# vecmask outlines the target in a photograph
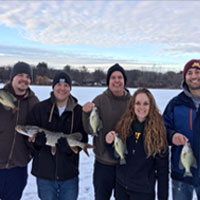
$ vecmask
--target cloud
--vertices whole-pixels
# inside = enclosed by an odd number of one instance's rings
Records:
[[[200,29],[199,25],[200,13],[200,2],[196,1],[150,1],[146,0],[142,1],[115,0],[111,1],[68,1],[53,0],[49,1],[32,1],[1,1],[0,8],[0,25],[6,26],[18,30],[18,32],[25,41],[35,41],[34,47],[28,47],[29,43],[18,46],[12,45],[12,47],[4,44],[0,53],[1,58],[8,55],[11,58],[26,58],[32,61],[45,61],[57,66],[62,66],[66,64],[77,65],[90,65],[97,66],[101,64],[109,65],[118,62],[131,65],[138,62],[167,63],[178,63],[177,58],[184,62],[189,57],[199,57]],[[137,47],[141,45],[142,49]],[[72,47],[76,47],[70,50],[68,50]],[[38,43],[40,46],[36,47]]]
[[[28,63],[36,65],[40,62],[45,62],[49,64],[50,63],[49,67],[62,68],[68,64],[77,67],[85,66],[89,67],[88,66],[92,69],[97,69],[98,67],[102,67],[106,68],[114,63],[118,62],[123,63],[129,65],[135,63],[124,59],[116,59],[110,56],[98,56],[100,55],[90,53],[90,54],[85,53],[68,51],[48,50],[44,50],[39,48],[21,47],[16,46],[0,45],[0,60],[6,62],[5,57],[7,57],[7,64],[12,64],[20,60],[30,62]],[[10,63],[8,63],[8,59],[12,59]]]
[[[171,45],[181,42],[187,44],[188,42],[199,43],[200,39],[199,34],[200,30],[199,26],[200,12],[193,12],[200,9],[200,3],[197,1],[77,1],[23,1],[23,3],[19,1],[7,1],[1,2],[0,9],[0,22],[6,26],[18,28],[22,29],[24,35],[27,39],[32,40],[46,44],[65,45],[86,45],[98,47],[113,47],[123,45],[131,45],[137,43],[163,43]]]

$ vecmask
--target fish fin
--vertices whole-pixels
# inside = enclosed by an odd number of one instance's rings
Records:
[[[83,151],[85,152],[88,157],[90,157],[89,152],[88,154],[87,148],[84,148]]]
[[[28,140],[30,142],[34,143],[35,141],[35,136],[31,136],[33,137],[29,137]]]
[[[103,127],[103,123],[101,119],[99,121],[99,128],[97,129],[101,130]]]
[[[195,157],[191,166],[195,168],[197,168],[197,163]]]
[[[103,124],[101,120],[99,118],[99,125],[97,129],[97,133],[94,134],[100,133],[101,129],[103,128]],[[97,136],[99,135],[94,135]]]
[[[179,163],[179,167],[182,171],[184,168],[184,167],[181,161],[181,159],[180,159]]]
[[[80,153],[79,152],[79,149],[76,147],[70,147],[72,151],[76,154]]]
[[[85,148],[83,150],[86,154],[89,158],[90,156],[88,152],[87,149],[92,148],[96,148],[94,146],[90,144],[86,144]]]
[[[3,105],[4,104],[2,104],[5,110],[11,110],[11,108]]]
[[[7,91],[7,93],[12,99],[12,101],[16,102],[17,100],[17,98],[11,93]]]
[[[125,147],[124,155],[125,153],[127,156],[128,152],[127,147],[124,143]]]
[[[51,152],[54,157],[56,153],[56,147],[51,147]]]
[[[125,165],[126,164],[126,160],[123,158],[124,159],[120,159],[120,165]]]
[[[96,137],[98,137],[98,133],[97,132],[93,132],[93,134],[92,135]]]
[[[82,139],[82,134],[80,132],[77,132],[73,133],[66,135],[67,138],[72,139],[79,141],[83,140]]]
[[[15,114],[17,110],[19,110],[16,106],[13,110],[12,108],[12,113]]]
[[[186,177],[192,177],[192,173],[190,172],[185,172],[183,176]]]
[[[86,144],[87,149],[90,148],[95,148],[95,146],[90,144]]]
[[[115,151],[114,150],[114,155],[117,159],[118,158],[120,157],[118,153]]]

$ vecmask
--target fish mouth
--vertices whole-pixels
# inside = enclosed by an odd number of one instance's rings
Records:
[[[15,127],[15,130],[18,132],[22,133],[26,133],[26,131],[19,127]]]

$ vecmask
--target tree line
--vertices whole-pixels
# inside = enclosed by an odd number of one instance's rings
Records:
[[[126,70],[127,78],[127,87],[131,87],[135,88],[139,87],[156,88],[180,88],[182,77],[182,72],[177,72],[169,71],[164,73],[158,72],[149,71],[135,70]],[[88,86],[106,86],[106,72],[100,69],[96,69],[93,73],[88,71],[87,67],[83,66],[79,69],[74,68],[69,65],[65,65],[62,70],[67,72],[71,76],[73,85]],[[33,73],[33,84],[40,85],[51,85],[52,80],[55,75],[59,70],[57,69],[49,68],[46,62],[39,62],[36,66],[32,65]],[[10,73],[12,69],[12,66],[0,66],[0,81],[4,83],[8,81],[10,77]]]

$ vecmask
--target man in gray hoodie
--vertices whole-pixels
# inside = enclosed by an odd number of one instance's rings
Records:
[[[95,160],[93,178],[93,182],[95,193],[95,200],[109,200],[115,185],[115,176],[116,164],[119,162],[112,155],[112,151],[110,146],[106,145],[105,138],[106,134],[112,130],[114,130],[117,123],[125,111],[130,98],[130,93],[125,87],[127,79],[125,71],[119,64],[115,64],[108,69],[107,76],[107,83],[108,87],[103,93],[99,95],[91,102],[86,103],[83,107],[83,123],[86,133],[92,134],[89,123],[89,116],[95,105],[98,109],[100,118],[102,121],[102,129],[98,132],[98,136],[94,136],[94,143],[95,147],[94,150],[95,156]]]

